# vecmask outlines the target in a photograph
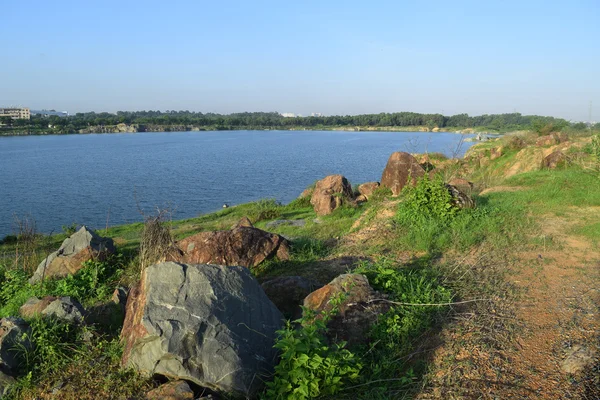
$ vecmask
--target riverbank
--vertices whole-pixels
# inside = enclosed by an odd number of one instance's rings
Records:
[[[293,282],[308,282],[309,292],[317,285],[326,285],[319,297],[336,290],[331,281],[351,272],[364,276],[377,292],[372,299],[346,307],[343,296],[337,299],[350,323],[331,326],[359,328],[360,311],[373,304],[387,305],[384,312],[368,325],[367,342],[334,346],[335,338],[310,328],[285,328],[278,348],[283,356],[274,374],[263,378],[272,390],[288,391],[314,381],[314,377],[328,376],[337,383],[331,387],[319,379],[316,387],[326,399],[418,398],[525,398],[556,399],[568,392],[574,398],[597,398],[600,392],[597,370],[599,360],[597,287],[600,282],[597,265],[600,260],[600,138],[509,136],[474,146],[462,159],[449,159],[431,154],[416,157],[421,164],[436,169],[444,182],[451,182],[476,201],[475,209],[447,208],[442,181],[422,180],[415,191],[406,190],[397,197],[383,188],[370,193],[364,201],[321,203],[311,193],[284,206],[267,199],[184,220],[171,221],[163,215],[147,216],[147,222],[98,229],[97,233],[114,241],[119,258],[92,264],[72,277],[30,286],[27,280],[40,261],[73,231],[50,237],[38,237],[24,254],[25,236],[0,244],[0,253],[21,255],[3,266],[0,282],[0,317],[19,314],[19,308],[30,296],[73,296],[89,309],[111,304],[110,297],[115,288],[139,287],[145,239],[157,220],[175,242],[200,246],[201,240],[191,241],[196,234],[205,241],[215,231],[228,231],[239,222],[288,239],[289,255],[281,254],[249,268],[255,280],[267,288],[275,279],[281,290],[272,299],[286,298],[300,288]],[[8,398],[29,399],[52,395],[64,398],[93,399],[114,397],[115,389],[126,398],[141,398],[163,383],[144,376],[136,369],[123,369],[122,320],[117,319],[104,328],[99,323],[73,327],[66,333],[54,325],[29,318],[40,350],[31,355]],[[169,322],[159,335],[181,332],[182,325],[179,308],[169,305]],[[330,214],[320,215],[315,204],[338,205]],[[183,355],[194,350],[192,336],[185,336]],[[196,397],[209,391],[193,382],[189,384]],[[350,196],[349,190],[342,190],[335,200]],[[267,390],[262,398],[278,398]],[[347,291],[365,288],[354,284]],[[184,286],[173,285],[174,294]]]

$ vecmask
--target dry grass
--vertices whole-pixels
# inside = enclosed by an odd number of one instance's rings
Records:
[[[145,221],[140,240],[139,261],[140,271],[155,263],[163,260],[166,256],[175,246],[170,223],[170,211],[158,209],[155,215],[145,217]]]

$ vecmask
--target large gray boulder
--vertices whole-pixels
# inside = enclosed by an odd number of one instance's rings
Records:
[[[28,349],[31,345],[28,336],[30,329],[28,324],[20,318],[8,317],[0,319],[0,370],[9,371],[15,371],[24,360],[24,355],[22,350]]]
[[[61,278],[75,273],[83,267],[83,263],[89,260],[96,259],[102,260],[108,255],[115,252],[115,248],[112,239],[99,236],[94,231],[82,226],[79,230],[64,241],[58,250],[52,253],[40,263],[37,269],[29,281],[32,285],[44,279],[51,278]]]
[[[219,266],[207,264],[179,264],[172,261],[153,265],[144,270],[140,282],[131,289],[127,303],[125,320],[121,336],[125,344],[122,362],[126,366],[133,367],[148,377],[155,374],[193,382],[200,386],[235,396],[250,397],[260,388],[261,378],[272,374],[277,355],[274,345],[277,330],[282,327],[283,316],[270,300],[247,268],[236,266]]]

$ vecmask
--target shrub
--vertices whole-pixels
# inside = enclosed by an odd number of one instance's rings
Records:
[[[301,400],[336,394],[347,381],[354,380],[358,378],[361,367],[354,354],[345,348],[345,342],[336,343],[328,345],[324,333],[326,329],[326,324],[337,311],[341,299],[337,299],[336,307],[330,312],[317,315],[304,309],[305,317],[295,322],[301,323],[300,328],[295,329],[289,321],[283,329],[277,332],[279,336],[274,347],[281,351],[280,363],[275,368],[275,375],[273,381],[267,382],[267,388],[263,397],[267,399],[280,399]]]
[[[452,202],[452,197],[445,185],[442,179],[439,175],[432,179],[426,173],[422,178],[418,180],[416,186],[408,185],[403,189],[404,200],[400,205],[397,214],[397,220],[401,223],[414,223],[415,221],[432,218],[447,221],[453,218],[459,210]]]

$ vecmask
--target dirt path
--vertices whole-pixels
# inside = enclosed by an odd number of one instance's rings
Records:
[[[600,394],[592,381],[600,371],[593,369],[598,360],[591,361],[598,353],[600,326],[600,252],[597,246],[584,238],[568,234],[581,215],[591,210],[573,210],[568,217],[545,217],[541,223],[542,230],[540,237],[547,242],[543,249],[537,252],[522,253],[517,256],[521,264],[516,268],[513,277],[514,283],[525,290],[524,298],[517,304],[517,317],[524,323],[524,330],[517,340],[519,351],[511,356],[511,365],[514,375],[522,377],[521,386],[529,392],[529,397],[544,399],[583,398],[595,399],[600,398]],[[600,209],[590,211],[600,213]]]
[[[457,315],[439,333],[438,342],[428,348],[430,371],[417,399],[600,399],[600,365],[598,361],[600,338],[600,248],[584,238],[571,234],[572,227],[593,215],[596,220],[600,215],[600,209],[570,210],[564,217],[546,216],[538,221],[541,228],[538,237],[542,244],[537,251],[511,253],[490,255],[487,260],[477,257],[472,262],[472,267],[484,271],[495,266],[499,270],[510,270],[495,284],[516,287],[517,298],[511,295],[494,303],[491,307],[457,310]]]

